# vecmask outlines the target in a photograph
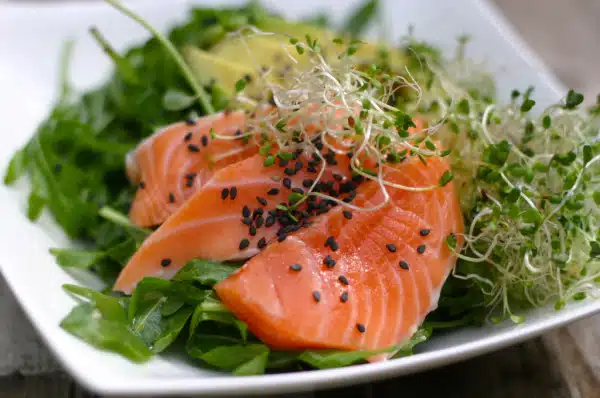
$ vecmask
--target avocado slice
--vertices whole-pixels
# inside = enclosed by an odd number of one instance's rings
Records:
[[[333,43],[333,39],[340,36],[329,30],[306,24],[294,22],[290,22],[277,17],[269,16],[262,16],[256,23],[257,27],[266,32],[272,32],[291,36],[303,41],[308,33],[313,39],[317,39],[318,43],[323,47],[325,53],[333,52],[338,53],[345,49],[345,46]],[[387,60],[392,70],[402,70],[406,64],[406,58],[401,51],[391,48],[388,44],[380,43],[367,42],[361,44],[355,54],[358,61],[370,64],[379,60],[382,51],[386,51],[388,55]],[[349,40],[346,36],[344,41],[348,42]]]
[[[192,46],[185,46],[182,51],[185,61],[189,65],[192,72],[200,84],[217,89],[229,96],[234,96],[236,82],[241,79],[245,79],[247,82],[244,92],[247,96],[258,97],[262,94],[260,84],[258,84],[258,72],[246,64],[233,62]]]
[[[309,59],[305,52],[302,56],[296,52],[295,46],[284,39],[280,37],[276,38],[271,36],[248,36],[243,39],[232,36],[224,39],[210,50],[210,53],[225,60],[250,67],[254,70],[264,68],[273,68],[276,76],[286,71],[290,67],[300,68],[310,66]],[[299,62],[296,65],[289,57],[286,51],[290,54]]]

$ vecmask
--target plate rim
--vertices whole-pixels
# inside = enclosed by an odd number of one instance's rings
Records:
[[[172,394],[257,395],[275,393],[298,392],[339,387],[414,373],[464,360],[514,344],[539,335],[545,331],[570,323],[600,311],[600,300],[572,308],[568,305],[561,313],[533,324],[522,324],[518,328],[480,339],[443,348],[409,357],[395,359],[391,361],[359,365],[343,368],[310,371],[295,373],[293,378],[288,374],[283,374],[237,377],[189,377],[149,378],[140,383],[133,383],[125,377],[119,377],[108,381],[93,377],[84,369],[79,368],[69,359],[69,355],[55,344],[51,344],[49,334],[40,320],[32,315],[34,303],[21,297],[20,290],[13,279],[0,263],[0,268],[9,288],[14,295],[19,305],[45,344],[62,366],[79,384],[96,393],[130,395],[139,394],[168,395]],[[510,43],[518,56],[536,70],[541,80],[560,97],[567,90],[540,58],[521,37],[495,4],[486,0],[471,0],[485,18],[506,41]],[[70,2],[51,4],[36,2],[34,4],[57,12],[68,6]],[[0,5],[0,9],[24,9],[31,8],[31,4],[13,4],[5,3]],[[98,3],[84,3],[86,7],[97,7]],[[144,3],[140,0],[130,0],[126,3]],[[188,0],[180,3],[189,6]],[[244,382],[236,384],[235,380]]]

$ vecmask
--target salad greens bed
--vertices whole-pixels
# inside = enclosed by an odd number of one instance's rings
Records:
[[[184,347],[187,354],[203,365],[241,375],[261,374],[265,372],[337,367],[358,363],[379,352],[394,352],[396,356],[412,354],[413,346],[446,329],[481,324],[489,319],[495,322],[509,317],[514,322],[523,322],[522,310],[554,301],[558,309],[571,299],[583,299],[593,290],[600,271],[600,244],[597,240],[600,197],[600,182],[594,174],[599,152],[597,118],[600,106],[582,112],[583,95],[570,91],[564,101],[534,115],[533,88],[513,92],[509,105],[494,105],[494,81],[463,57],[466,37],[460,38],[456,59],[445,60],[437,49],[409,35],[397,51],[406,57],[406,74],[419,90],[402,92],[395,104],[406,115],[422,114],[439,130],[437,138],[453,150],[449,154],[454,173],[445,177],[456,181],[467,226],[466,243],[453,276],[444,285],[438,307],[408,343],[378,351],[323,351],[282,352],[271,350],[248,332],[247,327],[222,305],[211,288],[240,266],[193,259],[170,280],[147,277],[140,282],[130,297],[68,284],[64,289],[82,302],[60,323],[64,329],[96,347],[117,352],[134,361],[144,361],[167,348]],[[46,208],[69,237],[82,243],[86,249],[50,249],[61,267],[89,269],[111,285],[127,260],[151,231],[133,226],[125,215],[136,188],[126,180],[124,156],[160,126],[225,108],[228,102],[217,86],[201,87],[182,72],[178,59],[158,35],[120,55],[96,28],[89,31],[114,64],[115,72],[105,84],[78,97],[66,81],[69,46],[65,49],[61,96],[30,142],[13,156],[3,181],[10,185],[26,174],[30,181],[27,216],[34,222]],[[192,8],[187,22],[172,29],[165,38],[178,49],[191,45],[208,50],[229,33],[249,24],[260,27],[263,19],[272,17],[257,3],[230,9]],[[357,37],[377,13],[378,1],[367,1],[344,23],[342,33]],[[327,16],[320,15],[303,22],[321,27],[328,25]],[[448,246],[456,247],[456,237],[448,236]]]

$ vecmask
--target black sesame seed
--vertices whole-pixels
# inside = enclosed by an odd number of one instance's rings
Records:
[[[193,133],[192,132],[188,132],[184,137],[184,141],[190,141],[193,135]]]
[[[255,219],[260,216],[264,214],[264,210],[261,208],[257,208],[253,211],[252,216],[252,218]]]
[[[252,219],[248,217],[244,217],[242,220],[242,223],[246,225],[251,225],[253,223]]]
[[[335,240],[336,239],[332,236],[328,237],[325,243],[325,247],[329,246],[334,252],[338,250],[339,248],[339,246]]]
[[[387,246],[386,247],[390,252],[395,253],[397,250],[396,246],[394,244],[390,243],[385,245]]]
[[[160,263],[162,267],[165,267],[169,266],[172,262],[172,260],[168,258],[163,258]]]
[[[277,188],[272,188],[266,193],[269,195],[277,195],[279,193],[279,189]]]
[[[186,180],[193,179],[197,176],[197,173],[189,173],[185,175]]]
[[[422,229],[419,231],[420,235],[424,237],[429,235],[430,233],[430,229]]]
[[[299,160],[295,163],[295,167],[294,167],[296,172],[302,169],[303,167],[303,162]]]
[[[291,168],[286,168],[284,171],[285,174],[289,176],[293,176],[295,175],[297,171],[295,169]]]
[[[283,242],[287,237],[287,235],[285,234],[281,234],[279,235],[278,236],[278,242]]]
[[[324,144],[321,142],[317,142],[316,141],[315,146],[320,152],[324,147]]]
[[[188,179],[186,182],[186,187],[188,187],[188,188],[193,186],[194,182],[194,179]]]
[[[299,264],[293,264],[289,266],[289,269],[293,271],[295,271],[297,272],[302,270],[302,266]]]
[[[262,237],[257,243],[257,246],[259,249],[263,249],[267,244],[266,238]]]
[[[349,292],[345,291],[340,295],[340,300],[343,304],[344,303],[348,301],[348,293]]]
[[[327,255],[324,259],[324,263],[328,268],[332,268],[336,265],[336,261],[329,255]]]
[[[319,303],[321,299],[321,295],[320,292],[317,291],[313,291],[312,294],[312,296],[315,302]]]
[[[292,189],[292,192],[300,194],[304,194],[304,190],[300,188],[297,187]]]
[[[317,173],[317,171],[315,167],[311,166],[309,166],[308,168],[307,166],[307,171],[311,173]]]
[[[256,198],[259,203],[264,206],[266,206],[268,202],[267,201],[265,198],[257,196]]]
[[[279,163],[280,167],[285,167],[289,164],[289,160],[285,159],[279,158]]]
[[[426,246],[424,244],[417,246],[417,251],[419,254],[423,254],[425,252]]]
[[[352,181],[359,184],[363,182],[364,181],[364,177],[361,175],[357,174],[352,177]]]
[[[191,144],[190,143],[187,147],[190,152],[194,152],[196,153],[200,151],[200,149],[197,145]]]
[[[223,188],[221,192],[221,199],[224,200],[229,196],[229,192],[230,192],[228,188]]]
[[[169,193],[168,199],[170,203],[174,203],[175,201],[175,197],[173,193]]]
[[[245,205],[242,210],[242,213],[243,217],[250,217],[251,213],[249,207],[246,205]]]
[[[250,237],[251,236],[255,236],[257,232],[256,227],[254,225],[250,225],[249,230]]]
[[[338,182],[342,181],[344,177],[342,175],[335,173],[333,175],[334,180],[338,181]]]
[[[347,210],[343,210],[343,214],[345,218],[349,220],[353,218],[352,212],[351,212]]]
[[[302,183],[302,185],[306,188],[310,188],[314,182],[314,180],[310,179],[304,179]]]
[[[283,180],[283,186],[288,189],[291,189],[291,183],[292,185],[291,179],[290,179],[286,177]]]
[[[237,186],[236,188],[235,186],[230,189],[230,196],[231,200],[235,200],[237,196],[238,191],[237,190]]]
[[[400,268],[405,269],[403,270],[407,270],[409,269],[409,265],[406,261],[402,260],[399,263]]]
[[[264,223],[264,218],[262,215],[258,217],[257,218],[255,222],[256,228],[261,228]]]
[[[201,142],[203,146],[207,146],[208,144],[208,137],[205,135],[204,134],[201,138]]]
[[[345,285],[349,285],[349,281],[348,280],[344,275],[340,275],[338,278],[338,280],[341,284]]]
[[[356,325],[356,329],[361,333],[365,333],[366,329],[365,325],[360,323],[357,323]]]
[[[195,121],[191,119],[187,119],[186,121],[185,119],[185,124],[189,126],[197,125]]]
[[[242,240],[241,240],[239,245],[239,249],[242,250],[246,249],[249,245],[250,243],[248,239],[244,239]]]
[[[144,189],[145,187],[146,186],[144,181],[141,181],[139,184],[140,189]]]
[[[273,226],[276,220],[274,216],[270,215],[266,218],[265,225],[266,227],[270,227]]]

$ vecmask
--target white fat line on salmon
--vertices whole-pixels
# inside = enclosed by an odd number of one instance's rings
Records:
[[[160,228],[154,233],[149,236],[138,250],[139,253],[142,248],[151,245],[159,244],[160,242],[188,229],[194,229],[204,225],[226,221],[237,220],[239,221],[240,217],[238,213],[221,216],[208,218],[197,220],[189,221],[169,230],[168,232],[162,233],[156,233],[162,230]],[[186,207],[182,207],[180,211],[184,210]],[[159,239],[156,235],[162,235]]]

